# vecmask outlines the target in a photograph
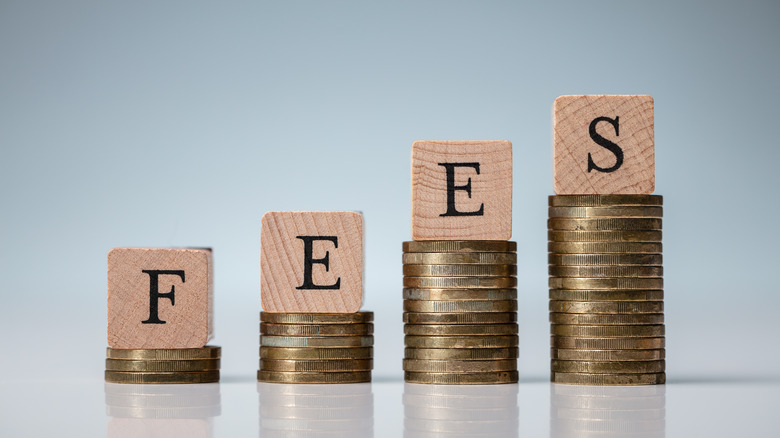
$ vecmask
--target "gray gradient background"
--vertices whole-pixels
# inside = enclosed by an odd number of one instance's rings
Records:
[[[552,103],[561,94],[651,94],[655,99],[657,193],[665,196],[664,241],[669,381],[778,375],[778,243],[778,222],[780,86],[780,9],[777,2],[437,2],[64,2],[4,1],[0,3],[0,262],[2,277],[0,380],[101,379],[105,344],[106,252],[118,246],[213,246],[216,266],[216,343],[224,347],[224,381],[251,381],[257,368],[260,218],[268,210],[360,210],[366,217],[365,309],[376,312],[376,379],[401,377],[401,242],[410,238],[410,149],[414,140],[508,139],[514,143],[514,240],[518,241],[522,377],[543,380],[549,371],[546,269],[546,201],[552,193]],[[50,374],[53,356],[59,366],[56,377]]]

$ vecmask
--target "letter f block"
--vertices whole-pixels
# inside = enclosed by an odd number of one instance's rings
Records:
[[[508,141],[417,141],[412,146],[412,239],[417,240],[507,240],[511,239],[512,211],[512,144]]]
[[[655,184],[654,128],[654,101],[650,95],[569,95],[557,97],[554,104],[554,186],[556,194],[653,194]]]
[[[210,249],[165,249],[115,248],[108,253],[108,346],[117,349],[155,349],[202,348],[213,336],[213,257]]]
[[[261,303],[265,312],[280,313],[354,313],[361,309],[363,294],[363,215],[355,212],[267,212],[261,220]]]

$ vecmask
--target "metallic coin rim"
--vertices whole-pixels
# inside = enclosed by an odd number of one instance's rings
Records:
[[[135,360],[186,360],[215,359],[221,357],[221,346],[215,346],[207,345],[201,348],[161,349],[119,349],[107,347],[106,352],[107,358],[112,359]]]
[[[481,324],[510,323],[517,322],[517,312],[481,312],[477,313],[463,312],[403,312],[403,322],[415,324]]]
[[[404,324],[404,334],[412,335],[431,336],[483,335],[513,335],[518,334],[518,326],[515,322],[505,324]],[[490,330],[496,330],[495,334]]]
[[[373,347],[274,347],[260,346],[260,359],[279,359],[302,360],[329,360],[348,359],[352,358],[357,359],[369,359],[373,358]],[[326,356],[322,358],[322,353]],[[343,354],[343,358],[338,356]]]
[[[548,205],[551,207],[562,207],[613,206],[627,206],[631,205],[652,206],[659,206],[663,205],[663,196],[659,195],[645,194],[582,194],[580,195],[551,195],[548,199]]]
[[[661,337],[665,336],[665,324],[629,325],[588,325],[566,324],[551,324],[550,330],[552,335],[578,337],[593,337],[597,338],[608,337]]]
[[[340,359],[318,360],[282,359],[260,359],[260,370],[268,371],[287,372],[341,372],[364,371],[369,371],[373,369],[373,359]],[[298,369],[298,367],[311,367],[315,368],[320,366],[324,369]],[[325,369],[330,366],[330,369]]]
[[[474,348],[423,348],[405,347],[404,355],[406,359],[432,360],[484,360],[517,359],[519,356],[519,347]],[[476,355],[485,355],[482,357],[472,357]]]
[[[662,230],[663,219],[659,218],[611,218],[607,217],[587,218],[565,218],[556,217],[548,219],[547,224],[548,230],[565,231],[645,231]]]
[[[220,370],[214,370],[195,372],[131,372],[106,370],[104,374],[105,381],[113,383],[164,384],[206,383],[211,383],[218,382],[220,378]]]
[[[209,359],[167,360],[139,360],[117,359],[106,358],[105,363],[106,370],[115,371],[140,372],[191,372],[219,370],[221,364],[219,358]]]
[[[404,253],[422,252],[429,253],[434,252],[439,253],[456,252],[516,252],[517,244],[512,241],[463,240],[432,240],[428,241],[405,241],[402,245],[402,249]]]
[[[284,313],[268,312],[262,311],[260,314],[260,322],[283,324],[313,325],[328,324],[372,323],[374,317],[374,313],[370,311],[363,311],[352,313]]]
[[[402,364],[403,371],[422,372],[459,373],[468,372],[487,372],[508,371],[517,370],[517,359],[511,359],[466,360],[458,360],[454,359],[448,360],[440,360],[418,359],[404,358]],[[447,368],[452,367],[452,369],[442,370],[437,370],[436,367]],[[465,368],[478,368],[469,370]]]
[[[404,335],[404,347],[423,348],[428,348],[432,349],[439,348],[492,348],[517,347],[519,342],[519,337],[516,335],[503,335],[469,336],[465,335],[459,336],[428,336]]]
[[[514,383],[518,381],[518,371],[508,371],[477,373],[431,373],[404,371],[405,381],[411,383],[451,384],[479,384],[502,383]]]
[[[402,254],[402,264],[407,265],[458,265],[462,264],[473,265],[516,265],[517,261],[517,252],[414,252],[407,252]]]
[[[518,308],[516,300],[433,300],[429,301],[423,300],[403,300],[403,309],[405,312],[422,313],[456,313],[460,312],[477,313],[494,313],[515,312]]]
[[[371,381],[371,371],[337,372],[282,372],[258,370],[257,375],[257,381],[275,383],[362,383]]]
[[[500,289],[515,288],[517,285],[517,277],[480,277],[476,276],[472,277],[455,276],[451,277],[438,276],[420,277],[416,277],[404,276],[402,285],[406,288],[415,288],[420,289],[424,288],[447,289],[456,289],[460,288],[467,289],[481,289],[485,288]]]
[[[319,337],[342,336],[360,336],[373,335],[373,323],[334,324],[325,324],[321,325],[307,324],[283,324],[260,322],[260,333],[264,335],[285,336],[315,336]],[[318,331],[315,333],[293,333],[296,331],[304,332],[308,330]]]
[[[402,292],[404,300],[443,301],[473,301],[496,300],[517,300],[517,288],[497,289],[430,289],[404,288]],[[427,297],[423,296],[427,293]]]
[[[666,376],[664,372],[659,373],[616,374],[566,373],[551,373],[551,381],[554,383],[587,385],[618,385],[622,386],[641,385],[664,384],[666,380]]]
[[[551,359],[551,372],[556,373],[576,373],[599,374],[643,374],[665,372],[665,360],[637,361],[596,361]]]
[[[410,277],[505,277],[516,276],[517,272],[517,264],[414,264],[405,264],[403,267],[403,275]]]
[[[549,317],[550,324],[567,325],[615,326],[631,326],[654,325],[664,324],[665,317],[663,313],[620,314],[612,314],[570,313],[550,312]]]
[[[558,360],[587,361],[643,361],[664,360],[666,356],[665,353],[665,348],[636,350],[625,349],[621,350],[583,350],[567,348],[551,348],[551,359]]]

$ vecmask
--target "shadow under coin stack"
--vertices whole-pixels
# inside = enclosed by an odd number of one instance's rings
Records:
[[[219,382],[220,376],[220,367],[221,347],[208,345],[200,348],[166,349],[119,349],[107,348],[107,353],[105,377],[105,382],[136,384],[169,384],[210,383]]]
[[[373,365],[373,312],[342,313],[338,314],[316,313],[278,313],[260,312],[260,368],[257,374],[258,381],[277,383],[349,383],[370,382]]]
[[[516,254],[516,243],[507,241],[411,241],[403,243],[405,357],[403,364],[406,382],[434,384],[485,384],[516,383],[518,379],[517,366],[518,348]]]
[[[592,385],[637,385],[665,383],[665,333],[663,309],[662,225],[662,197],[654,195],[558,195],[549,197],[549,218],[548,222],[551,341],[551,381],[557,383]]]

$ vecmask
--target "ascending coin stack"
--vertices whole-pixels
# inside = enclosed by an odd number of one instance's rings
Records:
[[[517,314],[516,243],[505,241],[411,241],[403,243],[405,357],[403,364],[406,381],[412,383],[443,384],[492,384],[517,382],[518,333]]]
[[[373,312],[364,312],[337,314],[315,313],[278,313],[260,312],[260,368],[257,374],[258,381],[281,383],[349,383],[370,382],[373,365]]]
[[[220,367],[221,347],[208,345],[200,348],[166,349],[119,349],[107,348],[105,381],[113,383],[151,384],[166,384],[209,383],[218,382],[220,377]]]
[[[662,226],[662,197],[653,195],[559,195],[550,197],[548,227],[549,249],[551,345],[551,381],[558,383],[597,385],[627,385],[660,384],[665,382],[665,333],[663,309]]]

